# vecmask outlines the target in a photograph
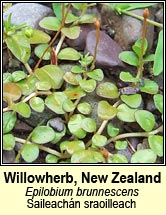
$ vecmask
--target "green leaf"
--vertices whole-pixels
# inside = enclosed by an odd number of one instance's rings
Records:
[[[16,101],[21,97],[22,93],[22,92],[19,86],[18,87],[15,83],[9,82],[5,83],[3,85],[3,100],[7,102],[10,106],[11,103],[13,103],[13,101]]]
[[[15,139],[13,135],[11,134],[6,134],[4,135],[3,136],[3,150],[12,150],[14,148],[15,144]]]
[[[34,50],[35,55],[39,58],[41,57],[48,46],[48,44],[41,44],[37,46],[36,46]],[[51,48],[49,48],[45,54],[44,53],[43,60],[50,60],[51,57],[50,56]]]
[[[31,136],[32,142],[39,144],[44,144],[49,142],[53,140],[55,136],[55,132],[54,131],[51,127],[47,126],[40,126],[36,127],[33,131]]]
[[[3,132],[4,134],[10,132],[14,127],[17,120],[16,115],[14,112],[6,112],[4,113],[3,114]]]
[[[5,40],[5,41],[7,45],[7,46],[14,56],[20,61],[25,64],[28,62],[30,56],[31,50],[30,44],[27,38],[22,34],[13,34],[15,35],[8,36]]]
[[[63,108],[63,103],[67,100],[67,96],[62,92],[56,92],[52,93],[50,96],[49,94],[45,100],[45,104],[49,109],[58,114],[64,114],[65,112]]]
[[[78,99],[85,96],[86,94],[81,88],[80,86],[76,87],[74,86],[72,87],[68,87],[64,92],[67,96],[69,99]]]
[[[109,123],[107,126],[107,132],[110,137],[114,137],[118,135],[119,133],[119,128],[115,127],[112,123]]]
[[[129,107],[125,104],[122,104],[118,106],[117,111],[118,109],[117,116],[121,121],[128,122],[135,122],[136,120],[135,121],[135,116],[134,114],[137,109],[133,109]]]
[[[51,37],[46,33],[40,30],[34,29],[33,28],[33,33],[31,37],[28,39],[30,44],[48,43],[50,41]]]
[[[6,73],[3,73],[3,85],[5,83],[12,82],[12,74],[8,72],[4,72]]]
[[[74,85],[79,85],[79,82],[82,80],[82,76],[79,74],[74,74],[71,72],[66,72],[64,76],[63,77],[66,82],[71,84]]]
[[[62,19],[62,3],[52,3],[52,5],[54,13],[60,22]]]
[[[27,74],[23,71],[16,71],[12,73],[12,78],[13,82],[17,82],[26,78],[27,76]]]
[[[35,85],[37,90],[43,90],[44,91],[45,90],[46,91],[50,89],[51,89],[51,83],[48,81],[38,81]]]
[[[153,72],[154,75],[157,76],[163,71],[163,30],[161,30],[159,34],[159,36],[157,46],[155,53],[154,59]]]
[[[150,54],[146,56],[145,56],[143,60],[145,63],[148,62],[154,61],[154,54]]]
[[[148,42],[147,41],[145,37],[144,44],[144,50],[142,54],[142,39],[138,39],[132,47],[133,50],[139,58],[141,55],[144,56],[146,52],[148,46]]]
[[[15,111],[21,115],[22,116],[26,118],[29,118],[31,114],[31,110],[29,106],[29,105],[24,102],[19,102],[11,105],[11,109]]]
[[[43,112],[44,108],[44,102],[42,98],[38,97],[34,97],[30,99],[29,103],[32,109],[37,112]]]
[[[141,95],[140,94],[137,94],[133,95],[121,95],[121,100],[125,103],[132,108],[137,108],[141,105],[142,99]]]
[[[119,78],[123,81],[126,82],[134,82],[134,83],[139,81],[139,79],[135,77],[133,77],[131,73],[127,72],[123,72],[123,70],[120,74]]]
[[[139,61],[137,55],[132,51],[124,51],[119,54],[119,58],[126,63],[133,66],[138,66],[139,65]]]
[[[45,66],[44,66],[35,70],[35,74],[38,79],[43,82],[44,81],[46,81],[50,83],[51,84],[51,88],[56,89],[62,88],[61,87],[62,85],[64,80],[63,79],[64,73],[60,68],[60,67],[53,65],[47,65]]]
[[[123,150],[127,148],[128,142],[126,141],[116,141],[115,144],[115,149],[119,150]]]
[[[82,120],[81,125],[82,129],[86,131],[87,132],[91,133],[96,131],[96,121],[94,119],[90,118],[86,118]]]
[[[80,53],[75,50],[76,49],[70,48],[65,48],[61,50],[58,55],[58,59],[63,60],[67,60],[76,61],[80,59]]]
[[[109,164],[110,163],[128,163],[128,159],[123,155],[121,154],[113,154],[110,158]]]
[[[79,103],[77,107],[78,111],[83,114],[85,115],[89,115],[92,111],[92,108],[90,104],[85,102],[81,103]]]
[[[65,150],[70,154],[72,155],[73,154],[78,151],[83,150],[85,149],[85,145],[83,141],[77,140],[73,141],[69,141],[67,143],[65,140],[65,145],[60,147],[63,148],[63,152]],[[63,144],[62,142],[61,144]]]
[[[70,99],[66,99],[63,103],[62,106],[65,112],[70,112],[74,110],[75,109],[75,105],[74,104]]]
[[[106,101],[100,101],[98,104],[98,108],[97,112],[100,119],[105,120],[109,120],[113,118],[117,115],[117,108],[116,108],[111,105]]]
[[[61,132],[55,131],[54,129],[55,134],[55,138],[50,142],[54,144],[55,144],[59,142],[62,138],[63,137],[65,136],[66,132],[66,127],[63,128],[65,129]]]
[[[73,15],[73,14],[69,12],[65,21],[66,25],[67,24],[71,23],[75,21],[80,17]]]
[[[105,83],[100,83],[97,87],[96,91],[97,95],[105,98],[109,98],[114,99],[119,97],[119,94],[117,86],[115,84],[108,82],[103,82]]]
[[[141,127],[143,130],[148,131],[148,132],[152,130],[155,125],[155,120],[154,115],[150,112],[146,110],[139,110],[135,111],[135,118],[137,122]]]
[[[35,75],[33,73],[31,76],[30,74],[27,78],[20,81],[16,83],[17,87],[18,85],[22,91],[22,94],[27,96],[28,95],[29,95],[36,90],[36,85],[37,79]]]
[[[156,94],[158,91],[159,87],[157,83],[153,81],[149,80],[145,80],[144,83],[144,84],[145,85],[141,86],[140,87],[141,92],[144,92],[150,94]]]
[[[97,134],[93,135],[92,140],[92,147],[102,147],[106,145],[107,143],[107,138],[105,136],[95,133]]]
[[[47,155],[45,159],[46,163],[58,163],[59,158],[56,156],[52,154],[47,154]]]
[[[80,86],[84,91],[89,93],[94,91],[96,87],[96,81],[92,79],[88,80],[81,80],[79,83]]]
[[[144,150],[140,150],[134,153],[131,158],[131,163],[155,163],[156,159],[157,159],[157,155],[155,154],[153,150],[149,149],[142,149]]]
[[[57,18],[58,17],[53,17],[49,16],[51,17],[44,17],[39,23],[40,27],[47,29],[47,30],[58,31],[60,28],[61,23],[60,22]]]
[[[163,95],[161,94],[157,94],[153,96],[153,98],[156,108],[161,112],[159,113],[163,113]]]
[[[85,116],[84,116],[80,114],[76,114],[72,116],[69,121],[68,126],[69,129],[71,133],[77,137],[77,138],[82,139],[86,136],[86,132],[83,128],[82,130],[82,120],[85,119]]]
[[[158,156],[162,157],[163,155],[163,147],[164,149],[163,144],[163,137],[158,135],[150,135],[148,138],[149,143],[150,147]]]
[[[85,69],[84,71],[80,66],[74,65],[76,66],[73,66],[71,70],[72,72],[73,73],[77,73],[75,74],[80,73],[85,73]]]
[[[37,145],[33,144],[25,144],[22,151],[21,152],[22,157],[26,162],[31,163],[37,159],[39,155],[39,149]]]
[[[74,153],[71,158],[71,163],[97,163],[101,162],[101,163],[105,162],[105,160],[101,153],[98,152],[93,149],[89,149],[87,150],[81,150]]]
[[[80,27],[78,26],[72,26],[70,27],[66,27],[62,28],[61,32],[67,37],[71,39],[75,39],[79,37],[80,31]]]
[[[103,71],[100,69],[96,69],[90,72],[88,72],[86,73],[88,77],[89,77],[97,81],[102,81],[104,77]]]

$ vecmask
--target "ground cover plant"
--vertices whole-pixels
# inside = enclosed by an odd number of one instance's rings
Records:
[[[38,23],[43,30],[34,29],[25,24],[14,26],[11,23],[12,14],[9,15],[7,20],[3,22],[3,42],[11,58],[20,61],[24,69],[3,72],[3,98],[4,102],[3,115],[3,151],[15,151],[14,163],[32,163],[36,162],[45,163],[163,163],[163,92],[157,82],[152,78],[163,74],[163,35],[162,24],[149,19],[149,8],[155,3],[115,3],[109,3],[105,6],[112,8],[119,17],[123,14],[136,17],[132,12],[133,9],[144,8],[143,16],[136,16],[143,22],[142,35],[132,46],[130,50],[124,50],[119,54],[119,58],[127,67],[116,74],[116,80],[106,79],[105,69],[96,66],[96,58],[98,51],[98,45],[101,38],[101,23],[96,15],[86,11],[100,3],[52,3],[53,16],[45,17]],[[78,38],[83,24],[93,24],[96,32],[94,54],[82,52],[65,44],[66,39],[74,40]],[[32,117],[34,113],[41,114],[46,110],[48,118],[41,117],[38,123],[25,133],[19,133],[14,130],[19,122]],[[148,53],[148,42],[146,38],[147,23],[153,25],[158,29],[157,40],[153,53]],[[95,95],[98,99],[96,113],[97,119],[92,115],[93,105],[86,101],[86,97]],[[150,99],[154,105],[153,112],[144,105],[146,99]],[[137,138],[137,145],[133,145],[132,138]],[[128,150],[132,154],[130,158],[124,153]],[[121,88],[118,82],[123,86]]]

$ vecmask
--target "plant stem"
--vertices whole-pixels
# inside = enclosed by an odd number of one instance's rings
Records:
[[[36,144],[39,148],[39,149],[54,155],[60,158],[68,158],[69,156],[70,155],[66,155],[62,154],[55,150],[51,149],[48,147],[46,147],[42,145]],[[15,140],[20,143],[25,144],[35,144],[30,141],[29,140],[30,138],[27,140],[21,138],[15,137]],[[15,160],[15,163],[18,163],[19,159],[20,159],[21,153],[23,149],[23,146],[18,153],[18,154]]]
[[[31,68],[28,63],[25,63],[24,65],[30,75],[31,74],[33,73]]]
[[[143,15],[143,21],[142,36],[142,41],[141,48],[141,52],[139,56],[139,63],[138,70],[136,78],[142,78],[143,68],[143,64],[144,64],[143,60],[144,50],[146,35],[147,23],[147,18],[149,15],[149,10],[147,9],[145,9]]]
[[[37,91],[30,94],[30,95],[25,98],[24,99],[22,102],[27,102],[28,101],[32,98],[39,95],[48,95],[53,94],[49,91],[39,91],[41,92]]]
[[[145,19],[143,17],[135,14],[128,11],[122,11],[122,13],[133,17],[143,21]],[[149,19],[147,19],[147,22],[153,25],[158,27],[163,28],[163,24],[159,23]]]
[[[61,31],[62,28],[64,27],[66,18],[69,12],[71,5],[71,3],[69,3],[67,10],[65,15],[63,16],[63,11],[62,14],[62,19],[63,17],[62,21],[60,28],[55,35],[51,41],[48,46],[43,53],[39,60],[35,66],[34,71],[38,68],[45,54],[55,41],[59,35]],[[63,4],[62,6],[62,11],[63,9]]]
[[[154,135],[158,133],[163,131],[163,125],[160,126],[160,127],[150,132],[139,132],[127,133],[121,134],[115,137],[110,138],[107,143],[108,145],[110,142],[114,142],[120,139],[122,139],[130,137],[150,137],[148,136],[154,134]]]
[[[56,56],[57,56],[60,50],[62,45],[65,38],[65,35],[63,34],[61,34],[61,37],[56,48]]]

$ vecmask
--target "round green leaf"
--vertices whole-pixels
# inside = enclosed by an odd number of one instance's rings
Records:
[[[142,39],[138,39],[132,47],[133,51],[137,54],[138,57],[142,55],[143,57],[145,55],[148,45],[148,43],[145,37],[144,42],[144,49],[142,54]]]
[[[104,77],[104,74],[102,70],[100,69],[96,69],[90,72],[88,72],[86,73],[88,77],[89,77],[97,81],[102,81]]]
[[[128,160],[124,155],[120,154],[113,154],[110,158],[109,163],[128,163]]]
[[[69,121],[68,126],[69,129],[72,134],[76,136],[76,137],[81,139],[85,137],[86,135],[86,131],[82,129],[81,123],[82,125],[82,120],[85,119],[85,116],[84,116],[80,114],[76,114],[72,116]]]
[[[77,140],[73,141],[71,141],[66,144],[66,150],[70,155],[71,153],[71,155],[80,150],[81,150],[85,149],[85,145],[83,141]]]
[[[51,82],[47,81],[38,81],[35,85],[38,90],[44,90],[42,91],[46,90],[46,91],[50,89],[51,89]]]
[[[153,96],[154,101],[156,108],[161,112],[159,113],[163,113],[163,95],[161,94],[157,94]]]
[[[124,51],[119,54],[119,58],[126,63],[133,66],[138,66],[139,65],[139,61],[137,55],[132,51]]]
[[[97,87],[96,91],[97,95],[101,96],[101,97],[114,99],[119,97],[119,94],[118,89],[115,84],[108,82],[103,82],[105,83],[100,83]]]
[[[131,73],[127,72],[123,72],[123,70],[120,74],[119,78],[123,81],[126,82],[135,82],[133,83],[138,82],[139,79],[135,77],[133,77]]]
[[[3,132],[4,134],[10,132],[14,127],[17,120],[16,115],[14,112],[6,112],[4,113],[3,114]]]
[[[149,143],[150,147],[158,156],[162,157],[163,155],[163,137],[158,135],[150,135],[148,138]]]
[[[101,153],[98,152],[93,149],[89,149],[87,150],[81,150],[74,153],[71,158],[71,163],[100,163],[98,162],[102,163],[106,161],[105,160]]]
[[[77,107],[78,111],[83,114],[85,115],[89,115],[92,111],[92,108],[90,104],[86,102],[82,102],[84,103],[79,103]]]
[[[84,91],[89,93],[94,91],[96,87],[96,81],[92,79],[90,80],[82,80],[79,82],[80,86]]]
[[[80,73],[85,73],[85,69],[84,71],[80,66],[74,65],[76,66],[73,66],[71,70],[72,72],[73,73],[77,73],[75,74]]]
[[[107,132],[110,137],[114,137],[118,135],[119,133],[119,128],[117,128],[111,123],[110,122],[107,126]]]
[[[141,86],[140,87],[141,92],[144,92],[150,94],[156,94],[158,91],[159,87],[157,83],[153,81],[149,80],[145,80],[144,83],[144,84],[145,85]]]
[[[128,142],[126,141],[116,141],[115,144],[115,148],[118,150],[122,150],[126,149],[126,148],[128,144]]]
[[[48,46],[48,44],[41,44],[37,46],[36,46],[34,50],[35,55],[39,58],[41,57]],[[43,60],[50,60],[50,56],[51,48],[49,47],[47,51],[43,57]]]
[[[47,96],[45,100],[45,105],[54,112],[58,114],[64,114],[65,112],[63,108],[63,103],[67,100],[67,96],[62,92],[56,92],[52,93],[53,94]]]
[[[73,86],[72,87],[68,87],[64,92],[69,99],[74,99],[72,100],[78,99],[85,96],[86,94],[81,88],[80,86],[77,87]]]
[[[80,31],[80,27],[78,26],[72,26],[70,27],[66,27],[62,28],[61,32],[67,37],[71,39],[75,39],[79,37]]]
[[[27,74],[23,71],[16,71],[12,73],[12,78],[13,82],[17,82],[21,80],[26,78],[27,76]]]
[[[42,98],[38,97],[34,97],[30,99],[29,103],[31,107],[31,108],[37,112],[43,112],[44,108],[44,102]]]
[[[99,118],[103,120],[107,120],[111,119],[115,117],[117,113],[117,108],[116,108],[112,106],[106,101],[100,101],[98,104],[98,114]]]
[[[63,77],[66,82],[71,84],[74,85],[79,85],[79,82],[82,80],[82,76],[79,74],[74,74],[71,72],[66,72],[64,76]]]
[[[74,110],[75,109],[75,105],[74,104],[70,99],[67,99],[63,102],[62,107],[63,108],[65,112],[70,112]]]
[[[31,50],[30,44],[27,37],[22,33],[18,32],[20,33],[14,34],[12,35],[7,37],[5,40],[6,43],[8,48],[16,58],[20,61],[25,64],[28,62],[30,56]]]
[[[48,43],[50,41],[51,37],[46,33],[40,30],[34,29],[33,28],[33,33],[31,37],[29,39],[29,43],[31,44]]]
[[[118,106],[117,111],[118,109],[117,116],[121,121],[128,122],[135,122],[136,120],[135,121],[135,116],[134,114],[137,109],[133,109],[129,107],[125,104],[122,104]]]
[[[90,132],[91,133],[96,131],[96,121],[94,119],[90,118],[86,118],[84,119],[83,119],[81,124],[82,130],[83,128],[86,132]]]
[[[137,122],[141,127],[143,129],[146,131],[151,131],[155,125],[155,120],[154,115],[150,112],[146,110],[138,110],[136,111],[135,112],[135,118]]]
[[[64,135],[65,137],[66,131],[66,127],[63,128],[65,129],[61,132],[54,131],[55,133],[55,138],[50,142],[54,144],[55,144],[59,142]]]
[[[141,95],[139,94],[136,94],[132,95],[121,95],[121,100],[125,103],[132,108],[137,108],[141,105],[142,99]]]
[[[58,55],[58,59],[63,60],[73,60],[73,61],[81,59],[80,58],[80,53],[75,50],[76,49],[70,48],[65,48],[61,50]]]
[[[12,82],[12,74],[8,72],[4,72],[6,73],[3,73],[3,85],[5,83]]]
[[[60,67],[53,65],[47,65],[45,66],[44,66],[35,70],[35,74],[38,79],[43,82],[44,81],[45,83],[45,81],[50,83],[52,88],[54,89],[58,89],[61,88],[62,85],[64,80],[63,79],[64,73],[60,68]]]
[[[156,159],[157,159],[157,155],[155,154],[153,150],[149,149],[142,149],[144,150],[140,150],[134,153],[131,158],[131,163],[155,163]]]
[[[29,106],[29,105],[24,102],[18,102],[20,103],[16,103],[11,105],[11,109],[15,111],[21,115],[22,116],[26,118],[29,118],[31,114],[31,110]]]
[[[46,163],[57,163],[59,159],[58,157],[52,154],[47,154],[46,158],[45,159]]]
[[[53,140],[55,136],[55,132],[54,131],[51,127],[47,126],[39,126],[35,128],[32,133],[31,138],[34,143],[41,144],[47,143]]]
[[[83,14],[83,15],[79,17],[79,23],[82,24],[89,23],[93,23],[96,17],[94,14]]]
[[[11,134],[6,134],[4,135],[3,136],[3,150],[12,150],[14,148],[15,144],[15,139],[13,135]]]
[[[44,28],[48,30],[57,31],[59,30],[61,24],[59,20],[58,21],[57,17],[53,17],[49,16],[51,17],[44,17],[39,23],[40,27]]]
[[[92,140],[92,146],[95,147],[102,147],[106,145],[107,143],[107,138],[105,136],[95,133],[97,134],[93,135]]]
[[[39,154],[39,149],[37,145],[33,144],[25,144],[25,146],[24,146],[22,151],[21,152],[22,157],[26,162],[30,163],[34,161],[38,158]]]

